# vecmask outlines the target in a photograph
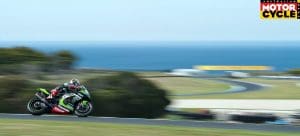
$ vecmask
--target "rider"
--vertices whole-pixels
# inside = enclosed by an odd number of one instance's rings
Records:
[[[71,92],[75,92],[79,90],[81,86],[80,83],[81,82],[77,79],[71,79],[69,83],[65,83],[62,85],[55,88],[51,90],[51,94],[46,98],[51,99],[55,97],[59,97],[66,93]]]
[[[63,96],[64,94],[69,93],[73,93],[71,92],[75,93],[80,90],[82,86],[80,85],[80,81],[77,79],[71,79],[69,83],[64,83],[64,84],[53,89],[52,88],[50,95],[46,98],[52,100],[54,98],[59,98]],[[58,106],[61,107],[65,108],[69,110],[72,110],[72,107],[67,105],[68,104],[64,104],[65,98],[61,98],[58,103]]]

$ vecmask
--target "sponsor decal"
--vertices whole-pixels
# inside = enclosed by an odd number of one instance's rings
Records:
[[[300,0],[261,0],[260,3],[260,18],[263,19],[300,19]]]

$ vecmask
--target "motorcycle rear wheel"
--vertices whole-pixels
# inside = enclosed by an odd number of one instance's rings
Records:
[[[30,99],[27,105],[27,110],[33,115],[41,115],[47,112],[48,109],[47,108],[46,104],[42,102],[39,98],[35,97],[31,99]]]

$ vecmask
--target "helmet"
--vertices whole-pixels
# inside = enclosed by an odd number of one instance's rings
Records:
[[[80,86],[80,81],[77,79],[71,79],[69,83],[72,85],[76,86]]]

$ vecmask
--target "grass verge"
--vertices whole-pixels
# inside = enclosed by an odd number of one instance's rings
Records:
[[[156,78],[146,78],[154,83],[158,86],[162,88],[167,90],[171,96],[178,95],[200,94],[203,93],[220,92],[226,90],[230,88],[230,85],[228,84],[215,81],[211,80],[197,78],[181,77],[158,77]]]
[[[261,90],[256,91],[244,92],[229,94],[218,94],[203,96],[197,96],[189,97],[190,99],[192,98],[211,99],[300,99],[300,89],[297,85],[300,81],[298,80],[288,80],[284,79],[280,80],[276,79],[269,79],[251,78],[248,78],[244,79],[238,79],[241,81],[251,82],[260,84],[271,85],[270,87],[267,87]]]
[[[201,135],[206,136],[295,136],[300,134],[292,133],[279,133],[256,131],[234,130],[215,129],[203,128],[172,127],[170,126],[153,126],[137,125],[119,124],[99,123],[77,122],[48,121],[42,121],[5,119],[1,119],[0,124],[0,135],[11,136],[54,136],[58,135],[71,136],[94,135],[113,136],[151,136],[155,135],[164,136],[197,136]]]

